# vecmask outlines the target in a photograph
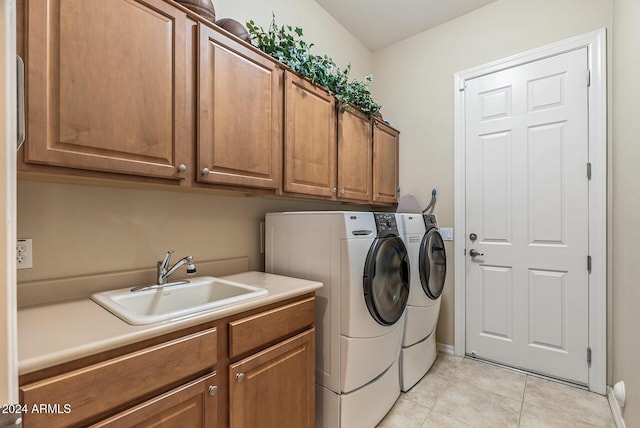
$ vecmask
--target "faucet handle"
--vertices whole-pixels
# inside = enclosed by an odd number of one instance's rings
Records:
[[[163,261],[161,262],[160,267],[166,268],[168,266],[171,256],[174,252],[174,250],[168,250],[165,256]]]

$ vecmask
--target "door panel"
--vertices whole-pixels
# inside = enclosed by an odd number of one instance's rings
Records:
[[[346,110],[338,115],[338,198],[368,201],[371,199],[372,177],[371,173],[372,167],[372,126],[368,117],[358,111]]]
[[[529,335],[532,344],[541,347],[545,347],[549,349],[562,350],[566,347],[566,321],[565,316],[567,311],[563,309],[567,304],[565,296],[567,272],[559,272],[536,270],[531,269],[529,273]]]
[[[485,241],[511,243],[511,218],[512,212],[511,187],[511,132],[502,132],[481,137],[480,141],[482,153],[482,167],[483,171],[482,184],[482,195],[492,195],[492,204],[483,204],[482,217],[482,225],[483,237]]]
[[[480,357],[583,384],[588,384],[587,348],[588,344],[588,292],[589,282],[586,260],[588,253],[588,181],[585,170],[588,160],[587,55],[585,48],[466,81],[466,211],[467,233],[477,233],[478,241],[467,240],[466,350]],[[471,256],[470,249],[477,251],[477,255]]]
[[[280,188],[282,141],[282,72],[275,62],[256,53],[243,45],[205,26],[199,25],[199,78],[198,111],[199,116],[198,135],[198,182],[237,185],[274,189]]]
[[[398,177],[399,141],[399,132],[383,123],[378,121],[374,121],[373,132],[373,182],[372,186],[373,198],[373,203],[397,203],[397,190],[399,181]]]
[[[330,93],[306,80],[286,71],[285,76],[285,144],[284,167],[285,173],[284,188],[285,192],[294,192],[320,196],[333,197],[336,193],[336,126],[335,99]]]
[[[512,340],[512,269],[495,266],[482,266],[482,270],[483,322],[482,334],[486,336],[491,336],[505,340]]]
[[[178,179],[186,178],[175,168],[180,164],[188,164],[186,151],[188,140],[185,127],[186,103],[185,77],[187,72],[185,45],[186,15],[164,2],[157,0],[114,1],[95,3],[82,0],[34,0],[28,3],[27,64],[28,108],[27,141],[25,148],[25,162],[137,175]]]

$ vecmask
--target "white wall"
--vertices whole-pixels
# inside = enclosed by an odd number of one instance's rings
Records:
[[[352,67],[351,76],[360,80],[372,71],[372,55],[364,45],[345,29],[318,4],[313,0],[214,0],[217,19],[226,18],[233,18],[244,24],[249,20],[253,20],[262,27],[267,28],[274,12],[277,25],[289,25],[302,28],[304,40],[315,44],[311,53],[330,56],[342,69],[351,63]]]
[[[640,75],[640,3],[636,0],[613,0],[613,64],[611,78],[613,85],[613,154],[612,158],[613,188],[612,202],[613,206],[613,252],[609,255],[613,269],[613,384],[621,379],[625,381],[627,394],[627,405],[624,411],[624,418],[628,428],[640,428],[640,369],[638,364],[640,352],[640,336],[638,329],[640,322],[640,313],[638,309],[640,302],[640,264],[637,259],[640,239],[640,169],[640,121],[638,117],[640,106],[638,79]]]
[[[400,144],[400,180],[401,194],[413,194],[426,204],[433,187],[438,190],[438,201],[435,210],[441,227],[453,227],[453,188],[454,184],[453,141],[453,117],[454,109],[453,76],[455,72],[486,63],[530,49],[605,27],[611,28],[611,0],[499,0],[482,8],[376,52],[374,56],[375,94],[384,107],[382,112],[385,118],[401,131]],[[453,260],[449,257],[447,282],[443,300],[438,331],[438,341],[453,345],[454,332],[453,289]]]

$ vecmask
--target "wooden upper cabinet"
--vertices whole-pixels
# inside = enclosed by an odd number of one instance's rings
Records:
[[[280,188],[282,163],[282,72],[276,63],[241,43],[203,25],[199,25],[199,37],[198,144],[198,180],[202,182],[227,184],[276,189]]]
[[[372,197],[372,131],[371,122],[367,116],[360,111],[348,109],[338,115],[338,187],[337,198],[364,201],[370,201]]]
[[[399,132],[393,128],[375,119],[373,126],[373,196],[372,201],[375,203],[397,203],[397,190],[399,182],[398,172],[399,156]]]
[[[336,190],[336,121],[335,99],[329,92],[290,72],[285,72],[285,132],[284,157],[285,161],[284,168],[285,173],[284,186],[285,192],[292,192],[318,196],[334,197]]]
[[[25,148],[25,162],[163,178],[182,179],[188,174],[177,169],[180,164],[188,165],[188,138],[184,127],[186,110],[185,90],[186,56],[185,52],[186,14],[161,0],[112,0],[99,2],[82,0],[31,0],[26,2],[27,34],[26,82],[27,86],[27,142]]]

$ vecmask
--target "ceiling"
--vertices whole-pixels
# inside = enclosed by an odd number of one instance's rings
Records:
[[[420,33],[430,28],[481,7],[496,0],[396,0],[392,2],[384,0],[315,0],[321,6],[369,49],[374,51],[404,39]]]

